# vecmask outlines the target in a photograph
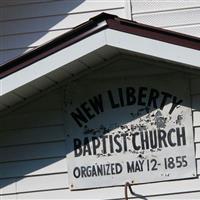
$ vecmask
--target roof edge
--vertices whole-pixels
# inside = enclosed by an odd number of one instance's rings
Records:
[[[108,13],[101,13],[101,14],[97,16],[92,18],[85,22],[75,27],[70,31],[61,35],[50,41],[24,54],[9,61],[4,64],[0,65],[0,79],[4,78],[4,77],[21,69],[48,56],[81,40],[85,38],[106,28],[107,24],[103,26],[98,27],[98,24],[106,19],[110,19],[117,16],[106,14]]]
[[[177,32],[160,28],[159,27],[155,27],[141,23],[120,18],[118,18],[114,20],[108,20],[108,27],[112,29],[141,36],[146,37],[152,39],[154,39],[165,42],[181,46],[197,50],[200,50],[200,38]]]
[[[177,45],[197,50],[200,50],[200,38],[195,37],[184,34],[179,33],[151,26],[120,18],[118,16],[105,13],[100,14],[91,18],[87,21],[74,28],[70,31],[54,39],[47,43],[42,45],[35,49],[22,55],[22,56],[16,58],[0,66],[0,79],[1,79],[44,58],[83,39],[104,29],[108,28],[128,33],[145,37]],[[98,25],[105,20],[107,22],[102,25]]]

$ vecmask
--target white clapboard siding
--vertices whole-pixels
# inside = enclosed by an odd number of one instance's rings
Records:
[[[63,30],[53,31],[48,31],[32,33],[11,35],[9,36],[1,36],[2,41],[0,44],[0,50],[5,51],[6,49],[9,50],[15,48],[22,48],[27,47],[27,44],[29,44],[31,38],[31,41],[36,41],[29,45],[29,49],[31,46],[32,48],[37,47],[37,46],[43,44],[41,43],[45,43],[53,38],[55,38],[71,30],[71,28],[67,28]]]
[[[0,65],[5,63],[17,57],[18,57],[24,53],[28,50],[32,50],[33,48],[34,47],[30,48],[25,47],[27,48],[18,49],[4,50],[0,50]]]
[[[60,174],[50,175],[40,176],[30,177],[24,178],[18,181],[17,186],[17,192],[34,191],[43,190],[56,189],[67,188],[69,187],[68,182],[68,175],[67,173],[64,173]]]
[[[10,1],[6,0],[1,0],[0,2],[0,6],[3,7],[12,6],[16,6],[17,4],[17,6],[21,4],[28,4],[26,3],[31,4],[43,2],[50,2],[55,0],[27,0],[29,1],[25,0],[8,0]]]
[[[197,174],[200,174],[200,83],[200,79],[196,78],[195,79],[191,79],[191,92],[192,96],[191,97],[192,103],[193,115],[194,133],[194,138],[196,143],[195,145],[196,155],[197,161],[196,159],[197,167]]]
[[[198,78],[194,78],[196,79],[191,79],[191,92],[192,96],[191,97],[193,113],[193,117],[194,133],[194,138],[196,143],[195,145],[196,155],[197,161],[196,159],[197,165],[197,173],[200,174],[200,79]]]
[[[37,191],[46,190],[66,188],[68,187],[68,180],[67,173],[64,173],[60,174],[55,174],[39,176],[27,177],[20,178],[16,178],[4,179],[0,180],[1,192],[3,194],[13,193],[20,192]]]
[[[77,0],[70,1],[66,0],[53,1],[31,1],[8,1],[7,4],[11,4],[6,7],[6,1],[0,3],[0,28],[0,64],[7,62],[12,59],[45,43],[72,29],[74,27],[86,21],[90,18],[102,12],[106,12],[117,15],[121,17],[127,17],[126,6],[125,8],[126,3],[125,0],[113,2],[111,1]]]
[[[193,125],[196,126],[200,126],[200,111],[193,111]]]
[[[54,124],[54,125],[58,125],[63,124],[63,114],[61,111],[53,110],[54,111],[49,111],[26,113],[20,114],[22,113],[17,114],[13,114],[11,115],[0,119],[0,129],[15,129],[22,128],[39,127],[46,126]],[[12,127],[11,125],[12,123]]]
[[[28,193],[13,195],[7,195],[2,197],[2,200],[11,199],[16,199],[18,196],[18,199],[47,199],[45,198],[52,199],[71,199],[69,198],[68,197],[68,191],[66,190],[52,190],[54,191],[42,192]],[[192,192],[188,192],[179,194],[172,194],[164,195],[160,196],[148,197],[148,200],[151,199],[199,199],[200,193],[200,191],[196,191]],[[110,190],[104,191],[103,192],[100,188],[96,193],[96,197],[94,197],[92,198],[92,193],[94,192],[88,191],[88,194],[81,192],[77,192],[80,194],[81,198],[82,199],[102,199],[102,194],[100,193],[107,192],[107,194],[110,194],[112,192],[121,193],[121,197],[124,198],[124,193],[123,188],[116,188],[115,192]],[[137,198],[134,196],[129,195],[130,199],[137,199],[139,200],[143,198]],[[108,195],[103,199],[109,199]],[[73,199],[81,199],[77,197]],[[85,196],[87,197],[82,197]]]
[[[10,195],[5,195],[0,197],[0,200],[16,200],[17,199],[17,195],[15,194],[8,194]]]
[[[200,143],[196,143],[195,148],[196,146],[196,158],[200,159]]]
[[[131,0],[132,6],[132,12],[135,13],[153,12],[167,10],[175,10],[187,8],[200,7],[200,1],[198,0],[177,0],[179,1],[175,0],[167,1],[162,0],[158,1],[144,0],[140,1],[136,0]]]
[[[194,128],[195,142],[200,142],[200,127],[196,127]]]
[[[167,28],[167,27],[165,28],[176,32],[178,32],[190,35],[197,37],[200,37],[200,22],[199,24],[193,25],[178,26],[174,27]]]
[[[159,199],[177,199],[175,200],[180,199],[189,199],[187,200],[191,199],[189,200],[194,199],[199,199],[200,195],[200,191],[191,191],[193,192],[188,192],[176,194],[171,194],[159,196],[154,197],[153,195],[153,197],[149,197],[148,200]]]
[[[197,159],[197,172],[199,176],[200,174],[200,159]]]
[[[54,141],[65,140],[65,136],[64,127],[62,126],[49,126],[45,127],[38,128],[22,129],[17,129],[9,131],[1,131],[0,136],[0,147],[13,146],[13,145],[28,144],[34,143],[49,142]]]
[[[78,13],[91,11],[112,9],[123,8],[124,8],[125,4],[123,0],[121,1],[115,1],[114,3],[111,1],[104,1],[102,4],[102,1],[86,0],[75,0],[71,1],[67,0],[60,0],[62,1],[58,1],[44,2],[40,1],[39,4],[30,4],[18,5],[7,8],[0,8],[1,16],[1,21],[12,20],[20,19],[25,18],[32,18],[48,16],[53,15],[61,15]],[[34,10],[36,12],[30,12],[30,10]],[[9,14],[12,13],[12,15]]]
[[[100,11],[97,11],[93,12],[83,13],[71,15],[57,16],[49,16],[41,18],[34,18],[18,20],[16,21],[0,22],[1,29],[0,30],[0,35],[4,35],[24,33],[33,32],[45,31],[49,30],[49,31],[53,30],[71,28],[80,24],[88,20],[92,17],[97,15],[98,14],[102,12]],[[115,14],[122,17],[126,16],[125,15],[125,13],[123,9],[118,9],[109,11],[107,12],[109,13]]]
[[[198,97],[198,93],[200,96],[200,86],[199,88],[200,84],[200,79],[196,78],[194,79],[192,79],[191,82],[191,90],[192,98],[194,98],[194,102],[196,100],[197,101],[195,105],[195,108],[198,104],[198,100],[195,99],[200,97]]]
[[[68,180],[67,173],[61,174],[49,175],[30,177],[25,177],[22,179],[18,179],[17,183],[16,188],[12,187],[12,178],[10,181],[11,184],[9,186],[5,186],[2,190],[4,194],[14,193],[17,189],[17,196],[19,199],[26,198],[30,199],[31,198],[37,198],[41,199],[46,198],[57,198],[55,199],[61,198],[72,199],[76,198],[77,199],[81,198],[87,199],[91,198],[92,199],[115,199],[124,197],[124,187],[120,186],[121,187],[112,187],[95,189],[75,191],[71,191],[67,188],[69,183],[66,181]],[[159,196],[182,193],[199,191],[200,179],[187,179],[189,180],[184,180],[169,182],[163,182],[150,184],[140,185],[134,185],[133,187],[135,192],[144,196]],[[25,194],[19,194],[24,192],[28,192]],[[38,192],[42,190],[42,192]],[[8,180],[5,181],[9,182]]]
[[[11,179],[0,179],[0,192],[1,196],[3,194],[8,194],[15,193],[17,192],[16,187],[17,183],[17,179],[13,178]]]
[[[57,141],[59,142],[40,143],[36,144],[24,145],[15,146],[3,147],[0,148],[0,163],[13,161],[24,160],[38,159],[45,158],[49,158],[56,157],[65,156],[66,152],[65,147],[65,142],[63,141]]]
[[[56,130],[58,127],[58,131],[63,131],[61,126],[52,126],[55,122],[51,121],[51,127],[33,128],[31,132],[30,129],[16,129],[16,134],[12,131],[2,132],[2,135],[8,135],[8,140],[10,144],[16,146],[2,147],[0,149],[0,160],[6,163],[0,163],[0,194],[7,195],[9,196],[1,196],[1,200],[11,197],[21,199],[44,199],[48,198],[55,199],[61,198],[70,199],[79,199],[77,198],[92,199],[96,198],[101,199],[115,199],[124,197],[124,187],[110,187],[73,192],[68,189],[69,185],[68,181],[66,151],[66,141],[56,141]],[[200,182],[199,178],[194,179],[190,179],[157,183],[136,185],[134,187],[134,191],[139,194],[149,197],[166,198],[170,197],[179,198],[184,197],[185,193],[190,199],[200,192],[199,186]],[[27,115],[26,107],[28,111],[33,104],[24,105],[22,116],[29,116],[30,119],[35,119],[34,117],[37,112],[38,118],[48,115],[48,113],[41,111],[42,107],[39,104],[47,100],[46,95],[39,100],[37,102],[39,107],[35,112],[31,112]],[[11,134],[16,135],[21,135],[18,140],[22,139],[22,143],[13,141],[10,137]],[[17,111],[9,117],[6,118],[8,122],[12,117],[13,119],[20,118]],[[200,145],[197,141],[196,146],[196,156],[200,159]],[[60,102],[60,96],[57,94],[55,98],[49,98],[49,101],[53,101],[55,103]],[[30,141],[28,136],[34,137],[34,131],[36,138],[32,139],[37,144],[28,144]],[[48,132],[51,129],[49,136],[47,134],[39,136],[40,131]],[[32,122],[31,126],[36,127],[39,122],[37,120]],[[197,161],[198,173],[199,175],[199,159]],[[62,139],[62,133],[61,135],[57,135]],[[54,133],[53,128],[55,131],[55,136],[52,134]],[[194,113],[194,119],[197,117]],[[52,142],[47,143],[47,141],[51,141],[52,138]],[[23,143],[27,145],[19,145]],[[12,171],[13,167],[16,169]],[[197,125],[194,129],[198,128]],[[51,104],[49,103],[49,109]],[[194,112],[198,113],[198,111],[194,111]],[[62,93],[60,89],[59,92]],[[48,97],[52,95],[47,95]],[[62,119],[60,119],[63,124]]]
[[[48,158],[35,160],[19,161],[14,162],[0,163],[0,179],[10,178],[12,177],[13,178],[29,176],[42,175],[60,173],[67,172],[67,166],[66,157],[59,157],[55,158]]]
[[[197,95],[192,95],[192,100],[191,98],[192,102],[192,107],[193,111],[197,110],[198,111],[199,110],[200,112],[200,103],[199,105],[200,99],[200,94],[195,94]],[[198,91],[197,87],[199,86],[196,86],[196,89],[194,88],[197,92]]]
[[[199,163],[200,155],[200,100],[200,87],[199,82],[200,84],[200,79],[199,79],[196,78],[191,80],[191,94],[192,94],[191,98],[192,102],[193,116],[194,136],[195,142],[196,142],[195,146],[196,152],[196,158],[198,158],[197,163],[197,169],[198,175],[200,172],[200,161]]]
[[[133,20],[144,23],[160,27],[165,27],[181,25],[189,24],[200,23],[200,8],[192,8],[191,9],[179,10],[162,12],[150,13],[138,14],[134,15],[133,13]]]
[[[9,194],[26,191],[33,191],[55,189],[66,188],[67,179],[66,176],[67,171],[66,148],[66,139],[64,127],[63,109],[64,93],[63,89],[57,89],[47,94],[42,98],[39,96],[30,101],[30,100],[19,108],[8,114],[0,119],[0,125],[1,129],[0,136],[0,199],[12,198],[15,199],[16,195],[1,196],[1,194]],[[41,87],[39,83],[32,83],[32,88],[37,87]]]
[[[178,1],[174,0],[170,1],[153,1],[149,0],[143,1],[131,0],[132,10],[132,19],[138,22],[160,27],[168,29],[174,31],[195,36],[200,38],[200,1],[196,0],[187,0],[189,1],[182,0]]]
[[[26,106],[16,110],[15,113],[29,113],[39,111],[39,112],[44,111],[52,111],[50,110],[58,111],[63,109],[63,98],[64,92],[59,89],[58,90],[54,90],[46,95],[42,98],[40,98],[41,96],[39,95],[33,100],[28,103],[26,103]],[[44,83],[41,83],[38,79],[37,85],[35,80],[34,84],[24,86],[20,88],[18,88],[16,94],[25,98],[32,96],[37,93],[40,92],[40,88],[45,86],[46,85],[42,85]],[[41,85],[40,86],[39,83],[40,82]],[[38,85],[37,87],[34,86]]]

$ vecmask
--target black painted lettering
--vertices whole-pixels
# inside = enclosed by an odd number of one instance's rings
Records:
[[[127,87],[126,90],[127,105],[134,105],[136,103],[135,90],[135,89],[131,87]]]
[[[91,175],[91,171],[92,173],[91,168],[91,166],[88,166],[86,167],[87,177],[90,177]]]
[[[116,174],[120,174],[121,173],[123,168],[121,164],[120,163],[116,163]]]
[[[74,151],[75,157],[79,157],[82,153],[82,148],[81,147],[82,143],[80,139],[76,138],[74,140]]]
[[[157,141],[156,130],[152,130],[154,131],[149,131],[150,145],[152,149],[158,148],[157,147]]]
[[[70,114],[73,119],[75,120],[79,127],[82,127],[82,123],[87,123],[88,121],[84,114],[83,114],[79,108],[76,108],[76,112],[71,112],[71,114]]]
[[[84,139],[83,155],[84,157],[87,153],[87,155],[92,155],[91,149],[90,146],[89,140],[86,136]]]
[[[141,140],[141,144],[143,151],[145,149],[149,149],[149,143],[148,136],[148,132],[146,131],[144,132],[140,132]]]
[[[167,103],[167,100],[170,99],[171,99],[172,95],[168,93],[164,92],[161,92],[161,93],[163,96],[160,106],[160,108],[162,111],[164,107]]]
[[[159,128],[158,133],[158,140],[159,148],[162,148],[164,144],[165,147],[169,146],[167,145],[166,136],[166,132],[164,130],[160,130]]]
[[[103,175],[107,174],[106,173],[106,169],[105,165],[101,165],[103,166]]]
[[[92,177],[97,176],[97,172],[95,166],[93,164],[92,169],[91,177],[92,175]]]
[[[144,100],[146,97],[147,88],[145,87],[141,87],[139,88],[138,99],[138,105],[140,105],[145,106],[146,104],[145,100]]]
[[[135,163],[135,172],[140,171],[140,166],[137,160]]]
[[[144,161],[145,160],[138,160],[138,161],[140,165],[140,171],[143,171]]]
[[[97,174],[98,176],[102,176],[103,174],[103,166],[101,165],[97,165]]]
[[[93,151],[93,155],[96,155],[97,154],[97,150],[100,146],[100,142],[99,138],[95,137],[92,137],[92,141]]]
[[[115,164],[113,162],[111,165],[111,174],[115,174]]]
[[[82,166],[81,167],[81,177],[87,177],[86,171],[86,167]]]
[[[180,132],[180,128],[176,128],[177,141],[177,145],[179,146],[184,145],[186,145],[186,140],[185,131],[185,127],[181,127],[181,131]]]
[[[154,89],[151,89],[148,102],[148,105],[150,108],[153,103],[153,108],[155,108],[156,110],[157,106],[157,101],[159,97],[159,93],[158,90]]]
[[[112,109],[117,108],[121,106],[117,103],[115,103],[112,93],[111,89],[110,91],[109,89],[108,94],[109,100],[111,104],[111,107],[114,108]]]
[[[100,137],[102,137],[102,145],[103,151],[102,149],[103,154],[106,154],[107,152],[106,144],[106,140],[108,137],[108,135],[104,135]]]
[[[122,146],[120,142],[119,143],[120,135],[116,135],[114,136],[114,140],[115,144],[119,147],[114,150],[118,153],[122,152]]]
[[[127,172],[129,173],[133,173],[134,171],[134,161],[132,161],[131,164],[128,162],[127,163]]]
[[[114,152],[113,143],[113,136],[111,135],[109,135],[109,143],[110,149],[110,153],[113,153]]]
[[[92,107],[94,110],[96,114],[101,114],[99,113],[104,111],[103,104],[102,96],[100,93],[98,96],[94,96],[93,99],[89,99],[89,102]]]
[[[132,134],[132,143],[134,150],[140,150],[141,146],[137,145],[136,144],[136,136],[140,135],[139,134],[139,132],[134,132],[136,133]]]
[[[85,102],[80,105],[82,106],[80,106],[89,119],[91,119],[95,117],[95,115],[91,113],[91,108],[89,107],[87,102]]]
[[[77,167],[75,167],[73,171],[73,174],[75,178],[79,178],[81,173],[79,168]]]
[[[172,141],[172,133],[176,133],[175,129],[173,128],[169,130],[168,134],[167,138],[168,136],[168,142],[170,146],[175,147],[176,145],[176,143]]]
[[[123,92],[122,88],[118,88],[119,98],[121,107],[124,107],[124,103]]]
[[[123,137],[123,144],[124,150],[126,153],[127,149],[127,139],[126,139],[128,135],[128,133],[124,133],[122,134],[121,135],[122,139]]]
[[[169,112],[169,114],[173,114],[172,113],[176,107],[176,106],[180,105],[183,101],[184,100],[177,100],[177,98],[175,95],[172,100],[172,106]]]
[[[106,175],[110,175],[110,164],[105,164],[107,168],[106,173]]]

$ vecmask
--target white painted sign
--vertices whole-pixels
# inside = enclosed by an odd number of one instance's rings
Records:
[[[105,87],[100,89],[96,93],[94,88],[91,95],[87,94],[88,92],[81,94],[76,94],[72,99],[72,104],[68,108],[68,113],[67,117],[69,138],[68,141],[68,165],[69,181],[71,190],[109,186],[118,185],[123,185],[127,182],[138,183],[142,183],[195,177],[196,173],[192,127],[192,121],[189,97],[189,93],[186,85],[182,85],[182,89],[168,88],[164,86],[156,84],[150,84],[143,81],[143,85],[128,85],[124,84],[120,85],[111,84],[109,88]]]

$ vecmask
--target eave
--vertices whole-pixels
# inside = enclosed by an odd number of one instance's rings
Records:
[[[19,102],[20,98],[17,100],[12,102],[8,105],[5,103],[11,94],[17,94],[21,89],[20,97],[21,95],[23,100],[23,88],[34,82],[40,81],[46,78],[46,75],[51,74],[51,76],[63,70],[71,72],[68,73],[74,75],[85,69],[85,66],[81,67],[81,64],[78,68],[73,63],[84,57],[90,58],[94,53],[103,49],[120,49],[141,55],[150,57],[167,62],[171,62],[186,66],[186,67],[199,70],[200,68],[200,39],[190,36],[173,32],[131,21],[122,19],[110,14],[103,13],[76,27],[71,31],[62,35],[59,37],[5,64],[0,67],[0,109],[2,110]]]

